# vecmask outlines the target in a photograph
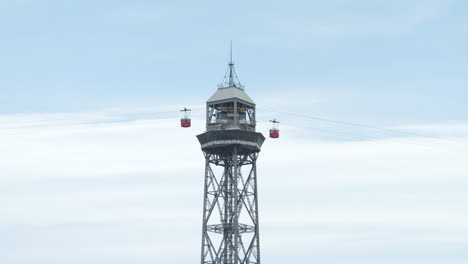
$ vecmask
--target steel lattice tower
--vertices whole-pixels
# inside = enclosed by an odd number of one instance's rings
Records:
[[[247,95],[237,78],[231,56],[228,72],[215,94],[208,99],[206,117],[206,132],[197,136],[205,158],[205,175],[201,256],[201,264],[239,264],[260,263],[259,223],[257,185],[257,157],[265,138],[261,133],[255,132],[256,121],[255,104],[251,98]]]

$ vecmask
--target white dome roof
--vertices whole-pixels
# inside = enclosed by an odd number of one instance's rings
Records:
[[[212,103],[214,102],[227,100],[235,98],[250,104],[255,105],[255,103],[247,94],[244,90],[234,86],[230,86],[232,87],[220,88],[208,99],[207,103]]]

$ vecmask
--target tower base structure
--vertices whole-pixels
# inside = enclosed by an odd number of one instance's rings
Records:
[[[261,133],[242,130],[216,130],[206,132],[197,136],[205,158],[205,170],[202,235],[201,264],[260,264],[259,226],[257,179],[257,170],[256,163],[258,155],[265,138]]]

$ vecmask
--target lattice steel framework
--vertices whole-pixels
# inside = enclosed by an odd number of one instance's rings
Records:
[[[201,264],[234,264],[243,263],[247,264],[260,263],[259,231],[259,224],[257,190],[257,174],[256,161],[259,153],[255,151],[247,151],[241,145],[223,146],[213,151],[204,151],[205,161],[205,177],[203,223]]]

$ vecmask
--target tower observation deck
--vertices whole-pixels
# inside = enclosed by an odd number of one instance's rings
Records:
[[[205,170],[202,231],[201,264],[260,264],[259,222],[257,190],[257,170],[256,161],[265,138],[262,134],[255,131],[256,123],[255,103],[247,94],[237,78],[231,56],[228,72],[223,82],[218,89],[208,100],[206,104],[206,132],[197,136],[205,158]]]

